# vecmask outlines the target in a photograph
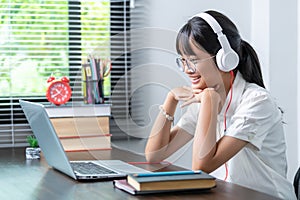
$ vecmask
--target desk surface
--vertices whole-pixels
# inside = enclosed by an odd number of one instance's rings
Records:
[[[211,190],[204,192],[198,192],[178,194],[163,194],[143,195],[133,196],[127,193],[113,187],[112,181],[92,182],[84,183],[76,181],[49,167],[43,157],[39,160],[25,160],[25,148],[5,148],[0,150],[0,172],[1,176],[0,181],[0,199],[38,199],[42,200],[47,199],[63,200],[74,199],[88,199],[121,200],[128,199],[132,200],[139,199],[195,199],[199,200],[204,199],[228,199],[232,200],[239,199],[248,200],[270,199],[274,200],[275,198],[266,194],[258,192],[230,183],[219,180],[217,180],[217,187]],[[68,157],[73,160],[90,159],[100,158],[105,159],[119,159],[128,162],[137,162],[144,161],[144,158],[141,156],[115,149],[110,151],[94,152],[91,154],[87,152],[75,153],[69,153]],[[142,167],[147,169],[165,171],[179,170],[182,169],[173,165],[166,166],[155,164],[149,165],[143,164]]]

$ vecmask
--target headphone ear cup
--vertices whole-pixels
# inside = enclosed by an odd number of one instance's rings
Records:
[[[222,71],[226,70],[225,69],[225,68],[222,62],[222,58],[224,53],[223,49],[221,49],[217,52],[216,57],[216,61],[218,68]]]
[[[237,53],[231,49],[226,54],[223,49],[220,49],[217,54],[216,57],[216,61],[219,69],[224,72],[228,72],[236,68],[239,62],[239,57]]]

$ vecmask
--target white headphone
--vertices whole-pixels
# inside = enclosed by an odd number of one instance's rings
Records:
[[[199,17],[206,21],[217,35],[219,41],[222,48],[217,52],[216,59],[217,65],[220,70],[226,72],[228,72],[234,69],[235,69],[239,62],[239,57],[237,53],[232,49],[229,42],[227,38],[223,33],[221,27],[214,17],[213,17],[207,13],[199,13],[199,14],[192,16],[195,17]]]

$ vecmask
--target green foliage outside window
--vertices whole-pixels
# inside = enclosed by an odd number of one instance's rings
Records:
[[[5,0],[0,0],[0,8],[1,12],[0,19],[0,96],[44,96],[46,88],[46,79],[53,73],[56,77],[69,76],[69,38],[68,1],[13,0],[9,1]],[[94,3],[90,1],[82,1],[80,14],[81,24],[81,38],[79,42],[81,43],[81,58],[86,58],[89,53],[101,43],[109,47],[109,17],[110,13],[109,2],[95,1]],[[105,90],[107,96],[110,92],[110,83],[109,78],[105,82]],[[105,48],[104,57],[109,57],[109,49]]]

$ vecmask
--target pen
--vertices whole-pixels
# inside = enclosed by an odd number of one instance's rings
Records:
[[[202,172],[201,170],[198,170],[194,171],[173,171],[161,172],[147,173],[143,173],[133,174],[133,176],[138,177],[146,177],[161,176],[178,175],[188,175],[197,174],[201,174]]]
[[[127,163],[135,165],[142,164],[140,165],[145,164],[160,164],[167,165],[171,165],[171,163],[167,161],[163,161],[159,162],[129,162]]]

